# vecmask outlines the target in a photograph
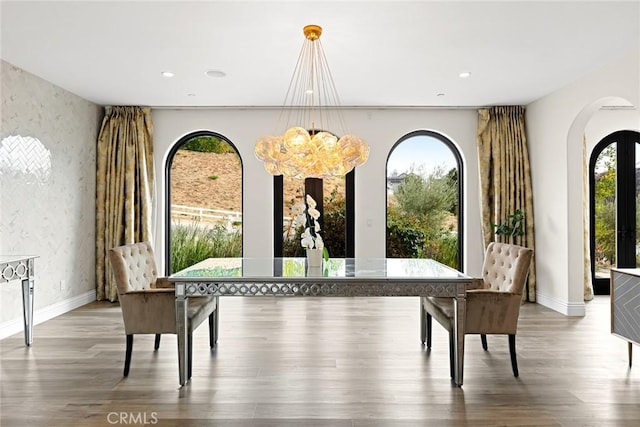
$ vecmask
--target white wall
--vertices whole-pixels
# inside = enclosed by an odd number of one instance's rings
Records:
[[[593,73],[527,106],[526,118],[532,169],[536,231],[537,294],[538,302],[568,315],[584,315],[585,309],[583,298],[583,238],[582,137],[589,121],[602,105],[609,104],[617,100],[624,100],[636,106],[640,106],[640,59],[637,51],[604,69]],[[566,182],[567,186],[558,184]]]
[[[483,254],[480,223],[476,140],[477,114],[476,110],[397,109],[346,109],[343,113],[349,132],[364,138],[372,146],[368,162],[356,170],[356,210],[355,251],[357,256],[385,257],[386,195],[386,162],[389,151],[401,137],[415,130],[432,130],[445,135],[459,147],[464,162],[465,222],[466,238],[465,243],[466,271],[471,274],[480,274]],[[160,263],[165,264],[161,244],[164,240],[164,221],[165,203],[163,190],[165,183],[164,169],[166,157],[171,147],[183,136],[196,130],[209,130],[224,135],[238,148],[243,161],[244,199],[244,256],[273,256],[273,180],[253,154],[253,147],[260,136],[275,132],[279,113],[278,109],[153,109],[155,155],[157,172],[158,220],[155,245]]]
[[[2,100],[1,137],[17,135],[37,138],[50,153],[51,166],[49,178],[39,182],[23,174],[10,171],[4,166],[0,178],[0,254],[31,254],[40,256],[36,261],[35,301],[36,323],[95,299],[95,170],[96,142],[102,116],[102,108],[7,63],[1,61]],[[8,283],[0,283],[0,338],[22,330],[21,286],[19,280]]]
[[[587,162],[590,157],[594,147],[605,137],[619,130],[640,130],[640,108],[633,110],[599,110],[595,112],[588,122],[585,128],[585,136],[587,152]]]

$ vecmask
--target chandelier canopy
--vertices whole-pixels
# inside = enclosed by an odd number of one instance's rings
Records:
[[[358,137],[347,133],[340,108],[339,100],[320,40],[322,28],[316,25],[308,25],[303,28],[305,40],[288,88],[280,118],[280,123],[286,115],[286,130],[282,136],[262,136],[255,145],[255,153],[257,158],[264,162],[265,169],[272,175],[280,175],[300,179],[309,177],[320,178],[336,176],[343,176],[354,168],[366,162],[369,154],[369,147],[366,142]],[[335,126],[339,127],[343,136],[339,138],[330,131]]]

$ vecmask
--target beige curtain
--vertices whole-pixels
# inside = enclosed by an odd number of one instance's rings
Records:
[[[517,210],[522,210],[525,218],[525,235],[516,238],[514,243],[534,249],[534,226],[533,201],[528,151],[525,130],[524,114],[525,110],[523,106],[503,106],[479,110],[477,143],[478,149],[481,192],[482,228],[485,247],[496,238],[491,224],[499,224]],[[536,289],[535,262],[534,258],[529,275],[527,289],[523,294],[523,300],[535,301]]]
[[[583,260],[584,282],[583,289],[585,302],[594,299],[594,293],[592,281],[590,247],[590,229],[589,218],[590,214],[589,205],[589,171],[587,147],[585,134],[583,137],[583,198],[582,196],[583,204]]]
[[[117,301],[117,289],[108,260],[108,250],[116,246],[143,241],[152,241],[152,208],[154,196],[154,171],[151,112],[149,108],[133,107],[107,107],[97,144],[96,209],[96,278],[97,300]]]

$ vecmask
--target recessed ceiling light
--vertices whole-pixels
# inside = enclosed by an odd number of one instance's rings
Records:
[[[160,73],[163,77],[168,78],[174,77],[175,74],[172,72],[168,71],[164,71]]]
[[[470,77],[471,73],[472,72],[461,72],[459,75],[460,78],[466,78]]]
[[[220,70],[208,70],[204,73],[209,77],[216,78],[221,78],[226,76],[226,73]]]

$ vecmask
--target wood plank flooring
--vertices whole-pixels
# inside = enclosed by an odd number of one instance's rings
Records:
[[[506,336],[488,336],[489,352],[483,352],[478,336],[466,336],[464,387],[456,388],[449,380],[447,333],[434,321],[434,341],[431,353],[419,345],[418,298],[221,298],[220,340],[214,351],[209,349],[206,323],[194,335],[193,379],[185,388],[178,387],[176,336],[164,334],[159,351],[153,352],[153,336],[136,336],[129,378],[122,378],[125,338],[119,305],[106,302],[95,302],[36,326],[32,348],[24,347],[22,333],[0,341],[1,385],[0,426],[102,426],[123,425],[264,427],[501,426],[640,426],[640,349],[636,347],[635,367],[628,369],[626,342],[610,334],[609,297],[601,296],[588,304],[585,318],[569,318],[534,303],[522,306],[517,342],[520,378],[512,377]]]

